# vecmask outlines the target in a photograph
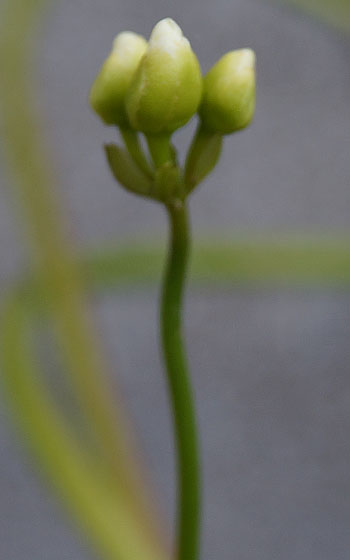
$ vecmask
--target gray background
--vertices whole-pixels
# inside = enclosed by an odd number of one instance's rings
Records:
[[[116,33],[127,28],[148,35],[155,21],[171,15],[182,27],[198,55],[205,72],[225,51],[249,45],[256,50],[258,59],[258,107],[253,127],[241,134],[227,139],[221,164],[191,203],[195,236],[226,236],[236,232],[345,232],[349,227],[350,201],[349,176],[350,108],[350,39],[294,10],[258,0],[172,1],[58,0],[45,25],[39,68],[43,107],[47,115],[49,140],[54,148],[62,186],[60,196],[69,218],[70,234],[80,248],[119,243],[129,239],[165,236],[166,220],[158,206],[143,202],[117,188],[107,170],[100,145],[113,136],[88,109],[87,91]],[[319,289],[254,289],[218,290],[189,290],[186,323],[202,435],[205,501],[202,558],[229,560],[348,560],[350,545],[350,467],[349,293]],[[159,501],[172,519],[174,495],[171,432],[157,342],[156,317],[157,287],[96,298],[96,315],[108,358],[115,366],[134,416],[140,440],[159,491]],[[0,414],[0,557],[9,560],[55,560],[95,558],[36,473],[12,429],[4,402]],[[24,228],[17,219],[8,189],[0,190],[1,290],[11,283],[29,257],[23,245]],[[188,142],[192,126],[177,136],[179,142]]]

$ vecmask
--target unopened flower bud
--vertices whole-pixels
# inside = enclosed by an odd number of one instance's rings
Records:
[[[198,108],[200,102],[202,90],[202,78],[199,63],[191,48],[189,41],[184,37],[180,28],[172,19],[166,18],[158,23],[153,29],[146,53],[141,62],[132,81],[126,97],[126,106],[129,119],[134,128],[148,134],[170,133],[182,126],[194,115]]]
[[[90,93],[90,103],[93,108],[106,124],[122,126],[128,126],[128,121],[125,109],[125,95],[139,63],[147,48],[147,42],[143,37],[132,32],[121,32],[114,40],[112,51],[102,66],[101,70],[92,86]]]
[[[242,49],[227,53],[214,65],[205,77],[202,103],[199,112],[203,125],[209,130],[223,134],[229,134],[245,127],[250,123],[254,114],[255,106],[255,53],[250,49]]]

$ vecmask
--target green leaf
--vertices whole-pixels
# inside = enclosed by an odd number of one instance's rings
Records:
[[[343,31],[350,31],[350,4],[349,0],[282,0],[283,2],[292,4],[304,9],[308,13],[321,19]]]

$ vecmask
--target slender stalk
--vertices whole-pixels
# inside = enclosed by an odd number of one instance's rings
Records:
[[[130,154],[134,161],[138,166],[149,178],[153,178],[153,172],[151,167],[143,151],[137,132],[129,128],[120,128],[120,132],[126,146]]]
[[[163,133],[156,135],[147,135],[146,138],[150,154],[156,168],[160,167],[164,164],[173,159],[173,155],[171,146],[170,141],[170,133]]]
[[[200,517],[200,484],[198,440],[193,396],[185,352],[182,333],[182,316],[183,298],[189,253],[190,237],[186,206],[182,201],[177,201],[167,206],[170,224],[170,238],[169,255],[164,278],[161,306],[161,330],[163,351],[173,412],[178,462],[178,496],[177,529],[177,560],[194,560],[198,557],[199,549]]]

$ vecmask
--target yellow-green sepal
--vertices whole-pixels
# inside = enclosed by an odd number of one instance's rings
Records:
[[[194,137],[190,148],[188,154],[185,167],[185,180],[187,192],[191,192],[215,167],[219,159],[221,152],[223,139],[221,134],[217,132],[213,132],[204,128],[202,125],[199,125]]]
[[[142,170],[137,166],[132,158],[127,151],[114,144],[107,144],[104,147],[108,163],[114,177],[126,190],[142,196],[150,196],[152,189],[152,182]]]

